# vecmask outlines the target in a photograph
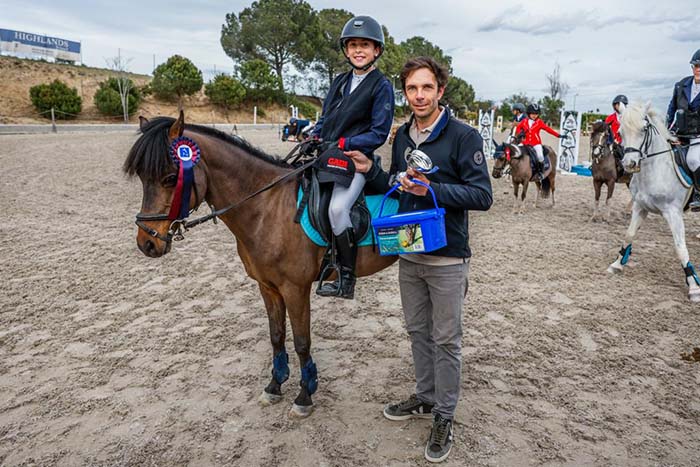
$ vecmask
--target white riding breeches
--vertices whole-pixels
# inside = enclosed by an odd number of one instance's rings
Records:
[[[534,145],[533,147],[535,150],[537,157],[538,162],[543,163],[544,161],[544,157],[543,148],[541,144],[537,144],[539,145]]]
[[[687,159],[687,165],[693,172],[700,168],[700,138],[690,138],[690,144],[696,144],[695,146],[691,146],[688,148]]]
[[[335,183],[329,205],[329,219],[333,233],[337,236],[341,235],[346,229],[353,227],[351,221],[350,212],[355,202],[363,190],[366,181],[365,176],[361,173],[355,172],[353,179],[349,187],[345,187]]]

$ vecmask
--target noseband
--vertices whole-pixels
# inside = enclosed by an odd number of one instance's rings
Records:
[[[174,240],[179,241],[184,239],[184,233],[187,229],[186,218],[172,220],[170,214],[160,213],[150,214],[139,212],[136,216],[135,224],[149,235],[169,244]],[[156,230],[146,225],[147,221],[171,221],[168,231],[166,235],[162,235]],[[192,183],[192,189],[194,192],[195,208],[190,210],[187,217],[197,210],[201,202],[199,198],[196,183]]]

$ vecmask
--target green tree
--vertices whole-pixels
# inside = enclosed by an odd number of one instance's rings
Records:
[[[541,118],[551,125],[559,122],[561,118],[560,115],[561,110],[564,106],[564,99],[569,89],[569,85],[561,79],[561,70],[560,66],[557,62],[552,73],[546,75],[548,95],[540,100],[540,104],[542,108]]]
[[[264,60],[258,59],[254,59],[249,61],[244,62],[239,69],[239,74],[243,85],[246,89],[248,96],[254,100],[261,99],[270,100],[274,99],[281,88],[278,77],[273,72],[268,64]]]
[[[205,85],[205,95],[209,98],[211,102],[222,107],[227,111],[240,105],[243,101],[246,95],[246,90],[242,83],[231,76],[223,74],[215,75],[213,80]]]
[[[473,106],[474,104],[474,109],[472,109],[478,113],[479,110],[485,111],[489,111],[493,108],[494,104],[493,100],[475,100]]]
[[[535,100],[522,93],[517,93],[519,94],[514,94],[504,99],[500,107],[497,111],[497,115],[503,116],[504,122],[507,122],[511,120],[513,116],[512,110],[512,106],[518,102],[526,107]]]
[[[120,84],[117,78],[112,77],[105,81],[101,82],[94,96],[95,107],[103,114],[111,116],[123,115],[125,111],[123,107],[120,92]],[[141,101],[141,95],[131,79],[127,79],[122,85],[126,84],[128,91],[126,95],[127,99],[126,109],[129,115],[133,114],[137,111]]]
[[[565,104],[563,100],[559,99],[553,99],[549,96],[544,96],[539,102],[541,109],[540,117],[548,124],[552,126],[559,124],[561,117],[561,111]]]
[[[322,10],[318,13],[319,25],[320,29],[319,40],[316,50],[316,57],[312,69],[326,79],[329,87],[334,78],[345,66],[347,62],[344,54],[341,48],[339,39],[343,27],[354,15],[346,10],[330,8]]]
[[[197,92],[202,88],[203,80],[201,71],[188,59],[178,55],[173,55],[164,63],[159,65],[154,71],[154,76],[151,84],[151,88],[155,95],[162,98],[171,99],[177,97],[179,107],[182,108],[182,98],[187,95],[191,95]]]
[[[37,85],[30,88],[30,95],[31,101],[35,108],[47,118],[51,118],[49,111],[53,108],[55,111],[55,119],[71,119],[81,112],[82,106],[82,100],[78,93],[76,88],[71,88],[63,82],[57,79],[50,83]]]
[[[474,89],[471,85],[461,78],[454,76],[450,76],[442,101],[449,106],[456,115],[464,117],[465,113],[469,110],[473,110],[474,105],[475,93]]]
[[[441,48],[420,36],[414,36],[401,42],[400,46],[404,50],[406,58],[412,58],[420,56],[426,56],[431,57],[448,68],[448,72],[452,73],[452,58],[444,53],[444,52]]]
[[[260,0],[252,3],[250,7],[243,9],[237,16],[234,12],[227,14],[222,29],[220,41],[225,53],[235,61],[244,62],[253,59],[262,59],[275,71],[281,90],[283,85],[283,70],[285,65],[292,63],[299,69],[303,69],[312,63],[315,57],[315,49],[320,42],[320,32],[318,16],[309,4],[302,0]]]
[[[394,38],[390,34],[388,30],[385,26],[382,26],[385,37],[385,46],[383,54],[378,64],[378,67],[387,78],[391,81],[395,88],[395,91],[401,92],[400,73],[403,66],[406,61],[406,52],[400,45],[396,43]]]

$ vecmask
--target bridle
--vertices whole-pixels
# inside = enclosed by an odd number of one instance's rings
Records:
[[[596,163],[599,163],[602,157],[606,156],[604,149],[608,149],[612,154],[612,145],[603,143],[604,138],[610,134],[610,129],[608,126],[607,135],[602,133],[600,134],[600,138],[598,144],[591,144],[591,153]]]
[[[645,121],[643,130],[644,132],[642,142],[638,148],[632,147],[625,147],[624,154],[640,153],[640,162],[647,158],[672,151],[672,148],[654,153],[648,153],[650,146],[651,146],[654,135],[660,135],[657,127],[650,121],[648,116],[646,114],[644,118]]]
[[[169,245],[174,240],[179,241],[184,239],[184,233],[187,229],[187,225],[186,218],[171,220],[169,213],[151,213],[153,214],[139,212],[136,216],[135,224],[148,234],[164,242]],[[166,235],[162,235],[156,230],[148,226],[144,223],[149,221],[171,221],[168,231]],[[196,174],[195,179],[192,185],[192,189],[194,193],[195,207],[189,211],[188,216],[196,211],[203,200],[199,199],[198,191],[196,185]]]
[[[674,147],[653,153],[648,152],[651,146],[653,137],[660,134],[658,128],[650,121],[648,116],[644,115],[645,122],[643,130],[644,132],[642,142],[638,148],[632,147],[626,147],[624,150],[624,154],[636,153],[640,153],[640,162],[637,166],[637,171],[639,171],[642,160],[662,154],[674,152]],[[696,142],[685,145],[677,145],[677,147],[689,147],[699,145],[700,143]]]
[[[301,165],[284,175],[274,180],[248,196],[237,202],[218,210],[214,210],[214,206],[210,205],[211,213],[188,221],[187,219],[192,213],[196,211],[201,203],[205,199],[200,199],[196,187],[196,180],[192,183],[192,188],[194,192],[195,207],[189,211],[187,217],[172,220],[168,213],[155,213],[151,214],[139,212],[136,216],[136,225],[147,234],[164,242],[169,246],[173,240],[179,241],[184,239],[184,233],[191,228],[206,222],[212,219],[216,224],[216,218],[229,211],[238,207],[249,200],[281,183],[286,180],[301,173],[312,166],[317,163],[317,158],[312,158],[311,160]],[[166,235],[162,235],[156,230],[144,224],[150,221],[171,221]],[[296,161],[299,157],[293,157],[301,147],[303,143],[298,143],[283,160],[288,162],[291,158]]]
[[[496,166],[495,163],[493,169],[494,177],[499,177],[503,174],[508,174],[510,170],[511,153],[511,149],[509,144],[505,144],[502,151],[500,156],[497,156],[498,152],[494,154],[494,161],[499,161],[503,158],[503,166],[499,167]]]

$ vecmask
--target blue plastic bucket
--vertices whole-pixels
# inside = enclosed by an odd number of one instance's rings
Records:
[[[447,244],[445,226],[445,209],[438,207],[434,191],[430,186],[414,179],[414,183],[425,186],[430,191],[435,205],[434,209],[400,213],[394,215],[382,217],[384,203],[389,195],[401,185],[395,185],[383,198],[378,217],[372,221],[373,227],[378,244],[380,255],[386,256],[390,255],[427,253],[443,247]]]

